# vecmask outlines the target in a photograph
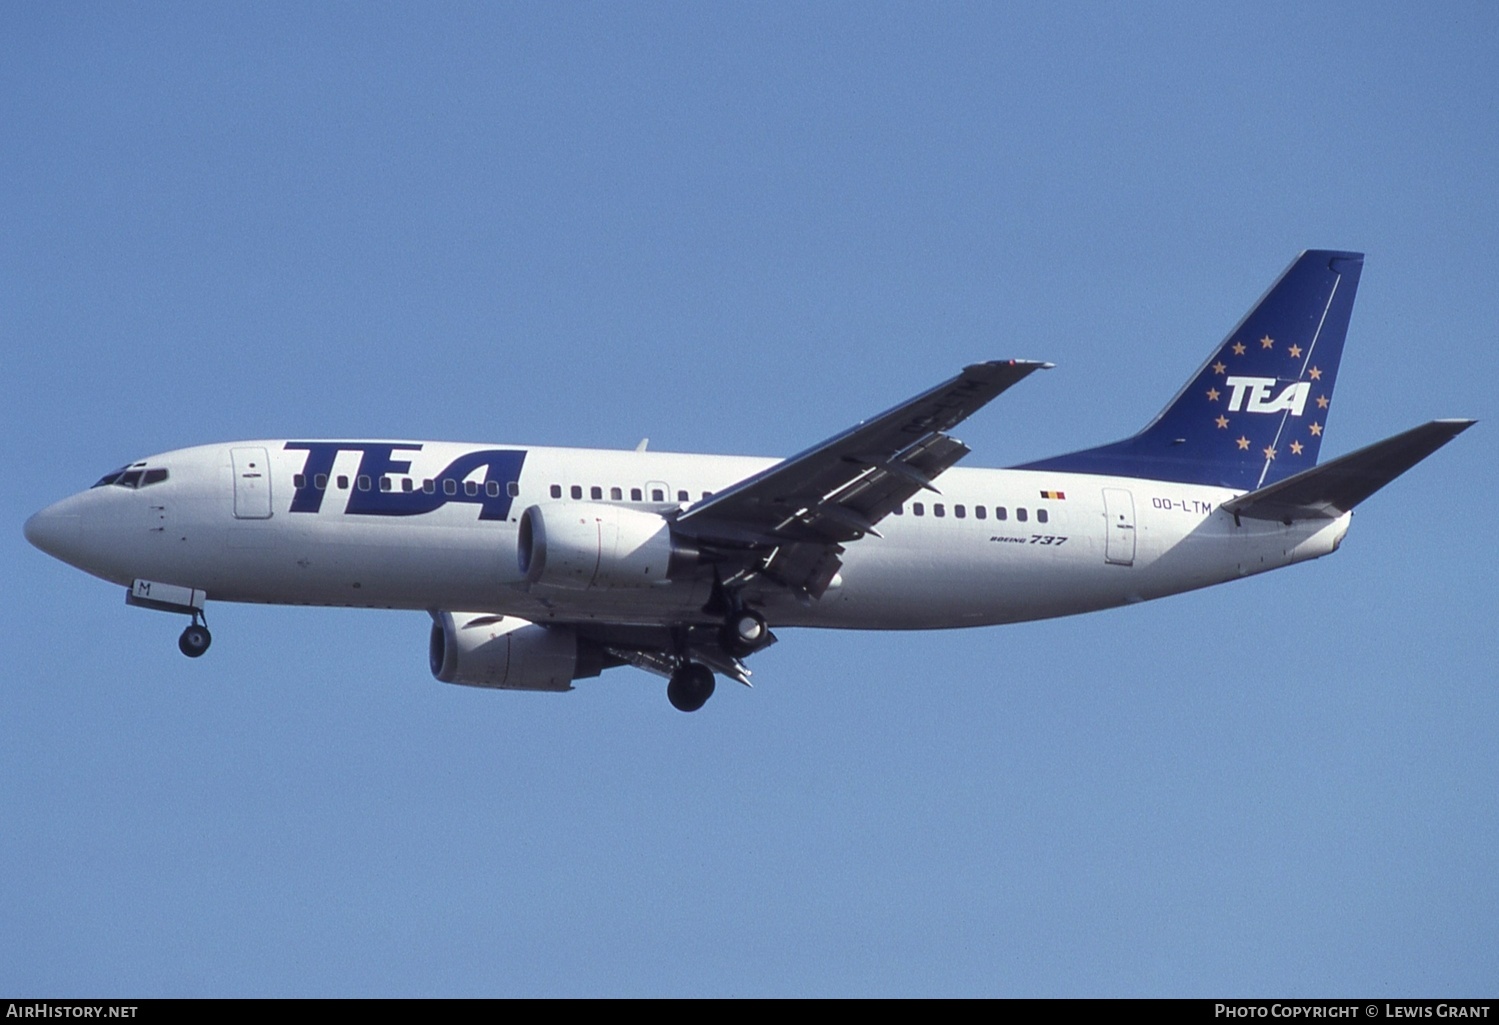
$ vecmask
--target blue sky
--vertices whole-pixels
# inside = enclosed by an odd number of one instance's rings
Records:
[[[407,437],[726,452],[790,454],[985,357],[1056,362],[962,426],[971,465],[1003,466],[1118,438],[1149,420],[1300,248],[1367,252],[1324,459],[1441,415],[1491,418],[1499,245],[1499,10],[1484,4],[1087,5],[10,5],[0,16],[0,338],[4,339],[6,622],[0,720],[0,992],[33,995],[1493,995],[1499,951],[1494,430],[1484,422],[1366,504],[1337,556],[1225,587],[1089,617],[960,633],[789,633],[755,660],[756,690],[725,685],[701,714],[676,714],[654,676],[615,670],[565,696],[475,692],[429,678],[424,614],[214,606],[212,653],[191,663],[175,651],[178,618],[125,607],[117,590],[47,558],[20,537],[24,517],[132,458],[205,441],[274,436]]]

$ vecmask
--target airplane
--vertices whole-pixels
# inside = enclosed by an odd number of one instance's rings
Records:
[[[127,604],[190,616],[178,648],[195,659],[210,648],[206,601],[425,610],[432,616],[428,661],[438,681],[498,689],[562,691],[609,668],[630,665],[664,676],[671,705],[695,712],[714,694],[716,674],[749,685],[748,657],[777,641],[771,627],[912,630],[996,625],[1083,613],[1166,596],[1321,557],[1340,547],[1355,506],[1473,424],[1473,419],[1435,420],[1320,465],[1318,457],[1362,266],[1361,253],[1309,249],[1298,256],[1157,416],[1138,433],[1121,441],[1002,469],[953,468],[971,450],[949,431],[1010,387],[1051,364],[1026,360],[987,361],[787,459],[629,451],[389,440],[250,440],[182,449],[133,462],[29,518],[23,531],[36,548],[125,589]]]

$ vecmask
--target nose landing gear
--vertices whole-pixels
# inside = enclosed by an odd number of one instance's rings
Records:
[[[206,594],[203,590],[158,582],[136,579],[126,591],[125,600],[127,605],[174,613],[184,613],[191,616],[191,623],[179,636],[178,649],[187,657],[198,658],[207,651],[211,643],[211,637],[203,610]]]

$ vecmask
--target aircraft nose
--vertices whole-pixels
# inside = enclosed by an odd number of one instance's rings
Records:
[[[65,503],[58,503],[31,516],[25,523],[23,529],[26,539],[41,551],[67,562],[72,562],[76,558],[80,534],[80,515],[75,511],[64,511],[58,507]]]

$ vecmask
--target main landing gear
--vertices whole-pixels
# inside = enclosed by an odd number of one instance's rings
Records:
[[[707,666],[699,662],[685,661],[671,675],[667,689],[667,696],[673,706],[682,712],[693,712],[699,710],[713,694],[715,689],[714,672]]]
[[[194,612],[193,621],[180,635],[178,645],[181,652],[189,658],[197,658],[203,655],[208,649],[212,640],[211,635],[204,622],[200,622],[201,612]]]
[[[738,660],[766,647],[774,641],[766,621],[759,613],[740,607],[730,612],[717,632],[717,647],[722,653],[714,653],[712,641],[699,648],[697,657],[707,661],[694,661],[689,654],[689,646],[684,643],[677,649],[678,663],[668,679],[667,696],[672,705],[680,711],[691,712],[699,710],[715,691],[715,667],[728,677],[747,683],[747,672]]]

